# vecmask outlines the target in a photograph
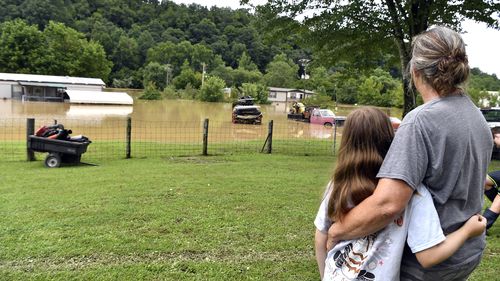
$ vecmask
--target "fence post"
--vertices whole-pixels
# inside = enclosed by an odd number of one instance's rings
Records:
[[[35,158],[34,151],[29,148],[28,143],[28,136],[33,135],[34,133],[35,123],[35,119],[33,118],[28,118],[27,121],[27,129],[26,133],[27,137],[26,136],[27,154],[27,161],[33,161],[37,160]]]
[[[131,123],[131,117],[128,117],[127,120],[126,137],[126,157],[127,159],[131,158],[131,132],[132,128]]]
[[[268,140],[267,153],[270,154],[271,154],[272,150],[272,145],[273,127],[273,120],[271,120],[268,125]]]
[[[202,154],[206,156],[207,155],[208,155],[207,151],[208,143],[208,134],[209,120],[208,118],[204,120],[203,131],[203,150]]]
[[[333,156],[337,155],[336,154],[336,145],[337,129],[337,122],[334,122],[334,134],[333,139],[334,137],[333,142]]]

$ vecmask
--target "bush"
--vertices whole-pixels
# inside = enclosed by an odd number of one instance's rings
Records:
[[[209,76],[201,88],[200,93],[200,98],[202,101],[215,102],[223,101],[224,99],[224,94],[225,82],[221,78],[214,76]]]
[[[155,84],[153,82],[149,82],[144,90],[143,94],[139,97],[139,99],[152,100],[158,100],[162,99],[162,95],[161,95],[159,90],[157,89]]]
[[[162,93],[163,97],[167,99],[176,99],[181,98],[181,94],[178,90],[177,92],[173,86],[168,86],[166,87],[165,87]]]
[[[179,96],[183,99],[191,99],[193,100],[198,98],[199,94],[199,90],[191,86],[191,84],[187,84],[185,88],[181,90],[177,91],[179,92]]]

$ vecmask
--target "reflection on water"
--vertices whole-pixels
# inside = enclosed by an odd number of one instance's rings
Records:
[[[321,126],[287,119],[287,106],[280,104],[261,105],[261,110],[264,116],[262,125],[231,124],[232,107],[230,103],[211,103],[188,100],[167,100],[155,101],[135,100],[133,106],[85,105],[49,102],[23,102],[15,100],[0,100],[0,119],[18,119],[20,124],[25,124],[25,118],[35,118],[37,122],[36,126],[40,126],[57,120],[77,133],[82,133],[91,136],[99,135],[111,139],[121,139],[125,135],[126,119],[129,115],[132,119],[132,128],[133,138],[159,141],[184,140],[200,140],[199,134],[204,119],[208,118],[210,122],[210,138],[222,141],[240,140],[265,139],[267,135],[269,121],[274,120],[273,138],[284,137],[326,139],[333,138],[333,129]],[[345,108],[340,115],[345,115],[354,108]],[[20,132],[21,139],[24,132]]]
[[[70,118],[85,118],[83,119],[92,118],[90,119],[97,118],[101,118],[104,116],[113,116],[126,117],[130,115],[133,111],[133,106],[129,106],[123,105],[124,106],[116,105],[88,105],[70,104],[69,109],[66,113],[66,116]]]

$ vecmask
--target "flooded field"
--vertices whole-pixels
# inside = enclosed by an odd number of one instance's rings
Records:
[[[5,128],[3,134],[9,135],[15,139],[23,139],[26,133],[25,128],[26,118],[35,118],[37,127],[42,125],[51,124],[56,121],[63,124],[77,134],[83,134],[106,139],[122,138],[125,133],[127,116],[131,116],[134,137],[148,140],[165,141],[171,140],[180,141],[199,141],[199,131],[203,125],[203,121],[208,117],[212,136],[220,141],[247,140],[265,137],[267,133],[269,121],[273,120],[276,137],[283,135],[290,137],[327,139],[332,137],[333,129],[326,127],[286,119],[288,108],[284,103],[267,105],[261,105],[263,116],[263,125],[231,124],[231,117],[232,107],[230,103],[211,103],[189,100],[170,100],[152,101],[136,100],[132,106],[87,105],[47,102],[23,102],[15,100],[0,100],[0,125]],[[342,114],[348,114],[347,110]]]

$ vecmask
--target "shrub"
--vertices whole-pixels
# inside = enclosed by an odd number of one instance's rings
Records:
[[[153,83],[155,82],[149,82],[145,88],[143,93],[139,98],[139,99],[152,100],[158,100],[162,99],[162,96],[159,90],[157,89],[155,84]]]

